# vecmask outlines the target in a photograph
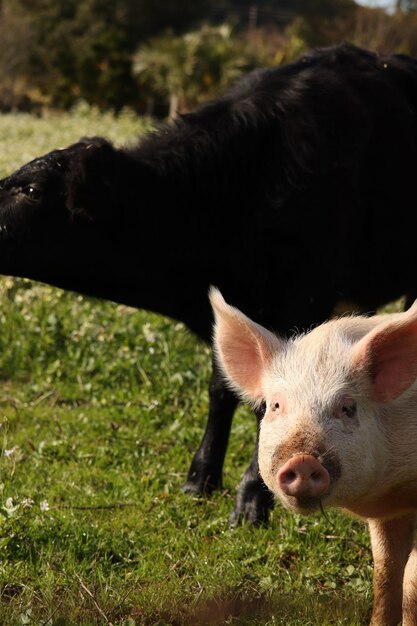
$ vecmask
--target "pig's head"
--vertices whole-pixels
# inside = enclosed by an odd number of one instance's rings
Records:
[[[227,304],[217,290],[212,289],[210,296],[215,315],[214,345],[218,360],[232,388],[244,398],[255,404],[265,402],[266,411],[261,424],[259,446],[259,468],[265,483],[286,507],[305,514],[326,504],[356,510],[359,502],[382,489],[387,478],[386,472],[389,449],[384,421],[397,400],[414,382],[417,376],[417,304],[405,313],[371,318],[361,317],[347,317],[325,323],[308,333],[284,340],[252,321],[239,311]]]

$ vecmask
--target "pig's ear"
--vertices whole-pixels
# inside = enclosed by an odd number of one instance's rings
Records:
[[[417,299],[409,310],[399,315],[394,321],[385,323],[377,327],[360,340],[354,350],[354,361],[355,367],[365,368],[371,379],[371,389],[372,399],[378,402],[391,402],[410,387],[417,380]]]
[[[274,355],[282,346],[282,341],[272,333],[261,326],[252,321],[237,309],[227,304],[218,290],[212,287],[209,295],[215,316],[214,337],[214,349],[219,363],[232,388],[240,395],[255,403],[260,403],[264,399],[263,384],[263,377]]]

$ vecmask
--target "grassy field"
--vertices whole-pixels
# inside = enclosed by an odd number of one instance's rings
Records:
[[[227,524],[239,479],[252,453],[256,427],[251,413],[242,406],[235,419],[225,466],[224,490],[209,498],[193,499],[180,491],[192,456],[202,435],[208,403],[209,351],[179,324],[155,315],[61,291],[20,279],[0,278],[0,598],[0,624],[59,626],[76,624],[151,625],[257,625],[316,626],[365,624],[370,616],[372,563],[366,526],[335,512],[306,518],[291,515],[276,506],[269,528],[255,528],[245,525],[233,530]],[[0,176],[48,149],[65,146],[82,135],[104,134],[120,144],[142,132],[147,125],[127,112],[118,119],[80,107],[71,115],[45,119],[11,115],[0,117]]]

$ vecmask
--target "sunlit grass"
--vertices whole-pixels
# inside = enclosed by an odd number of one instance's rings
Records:
[[[0,624],[121,624],[127,625],[214,624],[312,626],[365,624],[370,614],[372,564],[366,527],[360,522],[330,511],[327,519],[318,514],[310,518],[294,516],[276,507],[269,528],[240,527],[232,531],[227,523],[239,479],[251,455],[255,437],[255,422],[247,408],[240,408],[234,422],[225,469],[223,492],[196,501],[180,491],[192,456],[202,436],[208,404],[207,386],[210,370],[209,351],[179,324],[153,314],[94,300],[19,279],[3,278],[0,282],[0,520]],[[102,134],[122,143],[144,130],[147,124],[128,113],[118,118],[83,109],[68,116],[38,119],[24,115],[0,117],[0,168],[3,174],[42,152],[73,142],[81,135]]]
[[[138,117],[129,109],[123,110],[117,117],[110,112],[106,113],[101,113],[93,107],[80,103],[71,114],[51,113],[42,117],[36,117],[26,113],[0,115],[0,175],[6,175],[32,159],[56,148],[63,148],[72,143],[76,142],[80,137],[101,135],[112,141],[117,145],[134,142],[138,136],[151,126],[150,120]]]

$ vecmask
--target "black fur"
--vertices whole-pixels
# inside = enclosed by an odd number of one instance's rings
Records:
[[[210,283],[220,288],[225,298],[262,324],[284,334],[328,319],[339,300],[353,301],[355,308],[369,311],[404,294],[414,293],[417,255],[414,232],[417,158],[417,61],[403,56],[384,57],[347,45],[316,51],[295,64],[280,68],[258,70],[242,80],[224,96],[145,137],[136,147],[118,151],[102,138],[88,139],[37,159],[0,182],[0,272],[24,276],[83,293],[155,311],[181,320],[205,341],[210,341],[212,321],[206,294]],[[209,419],[204,439],[192,462],[186,489],[197,493],[219,487],[232,417],[238,400],[226,389],[215,364],[210,389]],[[255,455],[242,482],[233,519],[245,512],[252,521],[266,520],[270,499],[258,476]]]
[[[110,143],[102,138],[84,138],[80,141],[86,148],[80,152],[78,158],[68,171],[66,179],[67,199],[67,208],[73,216],[80,215],[93,221],[110,220],[112,216],[118,215],[120,208],[120,196],[118,192],[119,185],[120,159]]]

